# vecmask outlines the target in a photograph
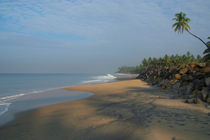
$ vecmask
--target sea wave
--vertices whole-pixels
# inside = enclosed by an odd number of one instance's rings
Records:
[[[25,95],[26,94],[17,94],[15,95],[6,96],[1,98],[0,97],[1,100],[6,101],[12,100]]]
[[[2,101],[0,101],[0,116],[6,112],[7,112],[9,107],[11,103],[6,103]]]
[[[13,95],[5,96],[0,98],[0,116],[7,112],[9,108],[9,107],[13,102],[15,100],[18,98],[19,98],[26,95],[35,94],[44,92],[53,90],[58,89],[60,89],[58,88],[48,88],[50,89],[40,90],[35,90],[30,92],[17,94]],[[60,87],[60,88],[64,88],[65,87]]]
[[[93,80],[91,80],[81,82],[85,84],[88,83],[102,83],[112,81],[116,79],[117,77],[114,76],[110,74],[106,74],[106,75],[97,76],[93,76],[91,79]]]
[[[27,92],[18,93],[13,95],[3,96],[5,97],[0,97],[0,116],[7,112],[9,110],[9,106],[15,101],[19,98],[23,98],[22,97],[27,95],[36,94],[44,92],[48,92],[49,91],[58,89],[67,87],[65,86],[62,87],[50,88],[42,90],[34,90]],[[100,83],[112,81],[115,79],[116,79],[116,77],[110,74],[105,74],[107,75],[96,76],[90,77],[90,80],[86,81],[84,81],[80,84],[95,83]]]

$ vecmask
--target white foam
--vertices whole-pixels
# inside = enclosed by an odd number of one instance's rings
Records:
[[[7,102],[13,100],[17,98],[26,95],[24,94],[17,94],[15,95],[6,96],[1,98],[0,99],[0,116],[4,114],[4,113],[8,111],[9,107],[11,104],[10,102]]]
[[[129,74],[121,73],[115,73],[118,75],[127,75]]]
[[[2,108],[4,109],[1,109],[0,114],[0,116],[4,114],[6,112],[7,112],[9,107],[11,103],[7,103],[0,101],[0,108]]]
[[[6,96],[1,98],[1,100],[7,101],[10,100],[16,99],[18,97],[26,95],[24,94],[15,94],[17,95]]]
[[[0,116],[4,114],[4,113],[8,111],[10,105],[12,104],[13,100],[14,100],[23,96],[27,95],[40,93],[56,89],[59,89],[57,88],[49,88],[51,89],[41,90],[37,90],[25,93],[18,94],[12,95],[7,96],[3,97],[0,98]]]
[[[99,83],[113,81],[115,78],[116,80],[116,77],[110,74],[106,74],[108,75],[99,76],[95,76],[91,78],[94,80],[83,81],[82,83]]]

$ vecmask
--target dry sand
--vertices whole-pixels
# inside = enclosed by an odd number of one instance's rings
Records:
[[[169,99],[168,95],[163,92],[159,92],[159,89],[155,87],[151,87],[144,82],[137,80],[127,80],[101,84],[96,84],[73,87],[67,88],[67,90],[85,91],[94,93],[95,95],[85,99],[69,102],[56,104],[21,113],[17,115],[15,120],[8,123],[0,127],[0,140],[7,140],[64,140],[70,139],[75,140],[156,140],[210,140],[210,116],[206,115],[210,111],[201,105],[188,105],[179,100],[175,100]]]

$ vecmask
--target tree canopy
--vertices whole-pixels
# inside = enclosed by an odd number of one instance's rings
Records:
[[[187,54],[181,55],[172,55],[170,56],[166,55],[162,57],[157,58],[153,57],[155,58],[148,57],[150,58],[144,58],[141,63],[142,64],[133,67],[123,66],[119,68],[117,72],[126,73],[139,73],[142,69],[153,66],[174,66],[184,64],[196,63],[203,62],[203,58],[199,55],[196,56],[196,57],[189,52],[185,53]],[[210,58],[210,54],[209,52],[209,56]]]

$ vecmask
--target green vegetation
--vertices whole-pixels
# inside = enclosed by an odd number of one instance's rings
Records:
[[[123,66],[117,69],[119,70],[116,72],[121,73],[139,73],[144,67],[141,65],[137,65],[139,66],[131,67],[127,66]]]
[[[188,24],[190,21],[190,19],[186,17],[186,14],[182,12],[175,14],[175,18],[171,19],[176,21],[172,26],[172,28],[176,28],[174,30],[175,32],[178,31],[178,33],[184,33],[182,32],[186,31],[190,34],[198,39],[208,48],[208,45],[200,38],[194,34],[190,32],[190,26]]]
[[[192,63],[197,63],[210,61],[210,41],[209,41],[205,43],[202,39],[190,32],[191,27],[187,24],[190,22],[190,18],[186,17],[186,14],[182,12],[175,14],[175,18],[172,19],[176,21],[172,26],[173,29],[174,27],[174,31],[182,34],[185,30],[186,31],[191,35],[195,37],[201,41],[207,48],[203,53],[204,55],[203,59],[199,54],[197,57],[195,57],[188,52],[187,53],[187,54],[181,56],[177,55],[172,55],[170,56],[166,55],[163,57],[157,58],[153,58],[149,57],[148,59],[145,58],[143,59],[141,64],[137,66],[133,67],[123,66],[119,68],[117,72],[124,73],[138,73],[143,69],[150,67],[157,66],[176,66],[184,64],[186,65]],[[210,37],[207,38],[210,39]]]
[[[133,67],[123,66],[119,68],[117,72],[124,73],[138,73],[143,69],[148,67],[157,66],[170,66],[186,64],[195,63],[199,63],[204,61],[202,57],[199,55],[196,57],[190,54],[190,52],[187,52],[186,54],[179,56],[181,55],[170,55],[172,56],[165,55],[164,57],[156,58],[155,57],[153,58],[149,57],[148,59],[145,58],[143,59],[141,64],[137,66]],[[209,49],[208,51],[208,57],[210,57]]]

